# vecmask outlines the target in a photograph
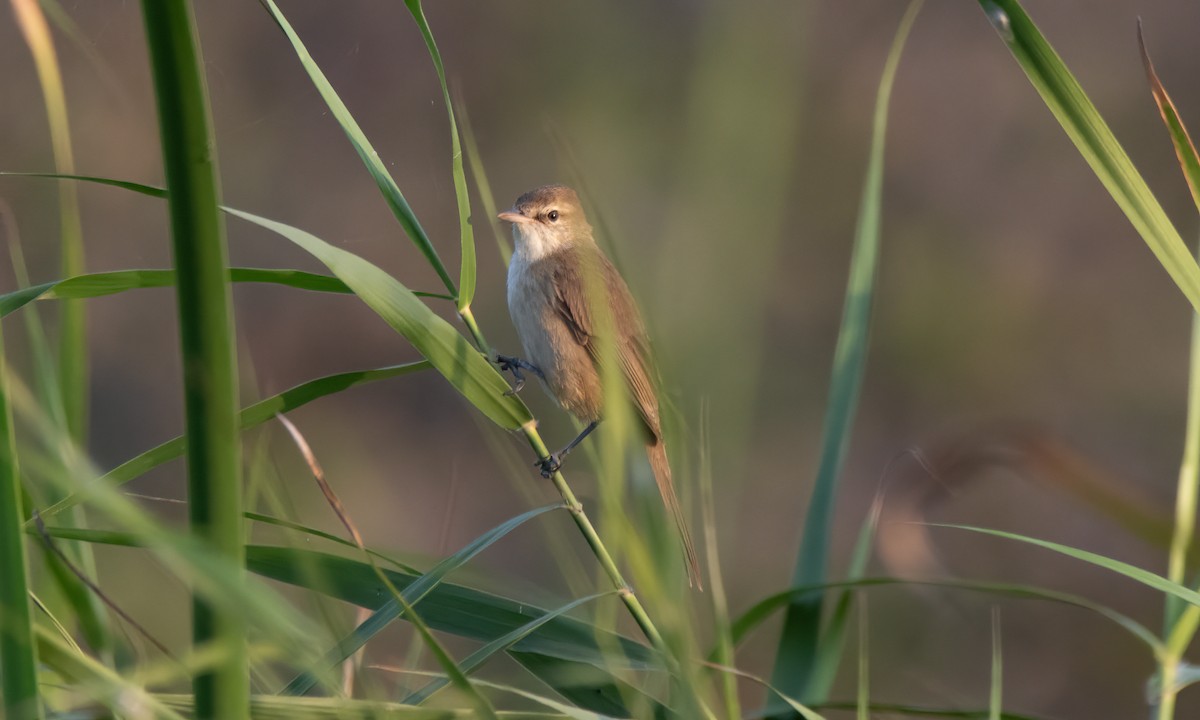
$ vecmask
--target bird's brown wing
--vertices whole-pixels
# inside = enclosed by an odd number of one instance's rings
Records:
[[[604,345],[598,336],[601,319],[596,317],[590,297],[598,303],[606,292],[613,315],[611,321],[618,334],[613,350],[617,355],[626,386],[644,424],[653,440],[661,439],[659,410],[655,385],[650,374],[650,355],[647,338],[640,315],[626,284],[609,261],[599,251],[588,248],[568,251],[579,253],[578,261],[557,263],[554,276],[555,309],[567,325],[576,341],[587,349],[598,370],[602,371]]]

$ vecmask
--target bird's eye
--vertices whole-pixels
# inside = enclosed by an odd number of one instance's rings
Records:
[[[556,210],[552,210],[547,214],[547,218],[552,222],[556,222],[559,217],[559,212]]]

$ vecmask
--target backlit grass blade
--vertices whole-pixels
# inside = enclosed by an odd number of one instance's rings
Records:
[[[448,118],[451,136],[451,155],[453,180],[459,217],[461,248],[461,266],[457,308],[461,311],[469,307],[473,299],[476,286],[476,256],[469,199],[463,163],[463,154],[453,106],[447,84],[443,62],[423,10],[420,0],[405,0],[405,4],[418,26],[427,47],[439,80]]]
[[[826,580],[835,491],[849,444],[867,356],[872,300],[880,247],[885,140],[889,100],[904,43],[921,6],[920,0],[911,3],[902,20],[884,68],[877,96],[870,155],[860,207],[843,314],[836,349],[824,424],[819,466],[803,529],[801,544],[793,574],[793,585],[816,585]],[[793,597],[785,616],[770,682],[783,693],[810,704],[825,699],[813,694],[812,680],[818,664],[823,601],[822,593]]]
[[[175,286],[175,274],[173,270],[141,269],[89,274],[41,284],[0,295],[0,318],[5,316],[36,300],[56,300],[68,298],[91,298],[112,295],[131,290]],[[276,284],[310,291],[334,293],[352,293],[345,283],[334,277],[295,270],[234,267],[229,270],[230,281],[234,283],[259,283]],[[454,299],[444,295],[413,291],[415,296]]]
[[[188,469],[188,505],[191,530],[239,572],[244,564],[244,535],[241,502],[241,468],[237,421],[237,380],[227,252],[219,203],[214,147],[209,128],[209,107],[191,8],[187,0],[143,0],[142,9],[157,104],[172,233],[182,357]],[[192,635],[196,646],[217,645],[229,654],[224,663],[193,678],[197,719],[234,720],[248,716],[249,674],[245,645],[247,628],[245,614],[216,606],[198,595],[193,602]]]
[[[37,0],[11,0],[19,26],[34,58],[46,108],[56,172],[70,175],[75,172],[65,92],[51,33]],[[85,309],[82,303],[68,302],[60,310],[59,382],[67,427],[77,441],[83,442],[87,413],[87,358]],[[61,274],[66,277],[80,275],[85,271],[84,252],[77,188],[73,183],[61,181],[58,185],[61,259]]]
[[[818,659],[810,685],[811,693],[818,697],[827,697],[836,677],[844,647],[844,642],[854,600],[854,592],[845,589],[839,595],[827,622],[822,627],[818,650]],[[867,519],[862,525],[846,574],[847,580],[859,580],[864,576],[874,543],[884,495],[879,491]]]
[[[454,554],[446,558],[429,571],[411,583],[401,591],[405,602],[414,607],[450,573],[527,521],[550,511],[563,508],[556,504],[533,509],[507,521],[480,536]],[[331,667],[340,664],[390,623],[402,615],[401,604],[393,598],[382,605],[365,621],[326,653],[324,662]],[[281,692],[285,695],[303,695],[317,683],[316,676],[304,672],[291,681]],[[421,612],[423,620],[429,622],[422,607]]]
[[[1153,96],[1174,147],[1176,155],[1198,210],[1200,210],[1200,161],[1195,146],[1170,97],[1158,76],[1146,47],[1140,19],[1138,25],[1138,38],[1141,55]]]
[[[29,593],[29,567],[22,524],[24,520],[12,414],[8,398],[8,375],[2,338],[0,334],[0,622],[0,688],[3,692],[0,706],[4,716],[13,720],[32,720],[42,717],[38,691],[37,667],[38,663],[34,640]]]
[[[239,416],[240,428],[244,430],[256,426],[273,418],[278,413],[285,413],[318,399],[359,385],[426,370],[432,367],[426,360],[370,370],[341,373],[314,379],[253,404],[242,410]],[[98,484],[119,486],[183,454],[185,448],[184,437],[180,436],[138,455],[93,481]],[[85,488],[71,494],[52,506],[41,511],[43,517],[48,518],[82,501],[89,491]]]
[[[1192,319],[1185,444],[1177,486],[1175,522],[1168,564],[1168,579],[1182,585],[1186,580],[1188,550],[1194,539],[1197,504],[1200,497],[1200,315],[1194,314]],[[1167,651],[1161,659],[1157,682],[1158,696],[1155,708],[1158,717],[1170,720],[1174,715],[1177,692],[1181,689],[1180,676],[1188,667],[1182,658],[1193,639],[1200,621],[1200,606],[1184,605],[1177,597],[1167,596],[1164,617],[1164,633],[1168,639]],[[1195,147],[1169,95],[1159,78],[1148,53],[1139,19],[1138,28],[1139,47],[1153,96],[1174,147],[1178,161],[1196,205],[1200,210],[1200,162]]]
[[[403,195],[374,148],[292,27],[273,0],[260,0],[286,36],[304,69],[333,116],[337,121],[374,180],[401,226],[430,263],[451,295],[457,296],[458,292],[436,250]]]
[[[363,258],[329,244],[313,235],[291,226],[237,210],[227,209],[230,214],[279,234],[306,250],[323,263],[394,329],[402,335],[462,394],[477,408],[501,427],[516,429],[531,421],[532,416],[522,400],[508,393],[510,386],[491,363],[459,332],[422,302],[400,282]]]
[[[1200,311],[1200,270],[1175,228],[1135,167],[1080,85],[1016,0],[978,0],[988,18],[1048,107],[1094,172],[1194,308]]]
[[[504,266],[508,266],[513,251],[508,233],[504,231],[497,217],[498,210],[476,141],[472,128],[469,115],[461,99],[457,103],[461,119],[462,135],[467,161],[489,225],[495,237],[500,255]]]
[[[819,591],[828,591],[834,589],[855,589],[868,590],[875,587],[903,586],[908,585],[993,594],[1020,599],[1042,600],[1078,607],[1098,614],[1121,627],[1142,642],[1157,657],[1165,650],[1162,641],[1146,627],[1129,617],[1107,607],[1083,597],[1041,588],[1011,584],[977,582],[958,580],[911,580],[884,577],[832,583],[816,586],[798,587],[764,598],[747,610],[733,622],[732,632],[735,643],[741,643],[754,630],[788,604],[792,597]]]
[[[59,306],[58,349],[54,363],[34,363],[34,371],[43,377],[38,386],[48,388],[43,401],[61,408],[63,422],[74,441],[86,444],[88,420],[89,380],[85,303],[70,301]],[[41,5],[35,0],[11,0],[20,29],[33,57],[45,105],[56,172],[69,174],[75,171],[65,90],[52,35]],[[73,607],[90,646],[111,661],[112,639],[102,606],[56,555],[47,559],[50,569]],[[60,268],[63,276],[68,277],[84,273],[85,256],[77,185],[61,181],[57,185],[59,206],[60,248]],[[90,547],[84,546],[73,550],[71,559],[87,576],[96,577],[96,564]],[[73,512],[72,523],[84,524],[83,516]]]
[[[454,328],[417,299],[416,295],[397,280],[362,258],[333,246],[303,230],[225,206],[225,212],[278,233],[312,253],[395,329],[403,335],[477,408],[502,427],[515,430],[533,419],[529,410],[518,397],[506,394],[510,388],[507,382],[485,358]],[[136,183],[91,177],[75,177],[79,181],[96,182],[162,198],[161,190]],[[468,310],[462,313],[463,320],[472,326],[473,320]],[[477,329],[472,327],[473,334],[480,345],[484,345]]]
[[[1008,532],[986,528],[949,524],[931,524],[930,527],[942,527],[970,531],[1018,541],[1038,546],[1111,571],[1122,575],[1165,594],[1174,596],[1188,604],[1200,607],[1200,593],[1147,570],[1088,551],[1048,541]]]

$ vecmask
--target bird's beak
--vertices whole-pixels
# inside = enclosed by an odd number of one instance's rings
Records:
[[[497,217],[502,220],[515,224],[526,223],[531,223],[535,220],[526,216],[515,209],[510,209],[510,210],[500,213]]]

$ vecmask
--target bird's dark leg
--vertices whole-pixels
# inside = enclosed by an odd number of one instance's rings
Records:
[[[544,380],[545,377],[541,369],[523,359],[515,357],[501,355],[497,354],[495,361],[502,372],[507,371],[511,371],[516,382],[513,388],[504,394],[510,396],[519,393],[523,388],[525,384],[525,377],[521,371],[522,369],[529,370]]]
[[[539,460],[533,464],[540,469],[543,477],[549,478],[552,474],[560,469],[564,458],[571,451],[595,429],[601,420],[595,420],[582,430],[580,434],[561,450],[552,454],[547,458]]]

